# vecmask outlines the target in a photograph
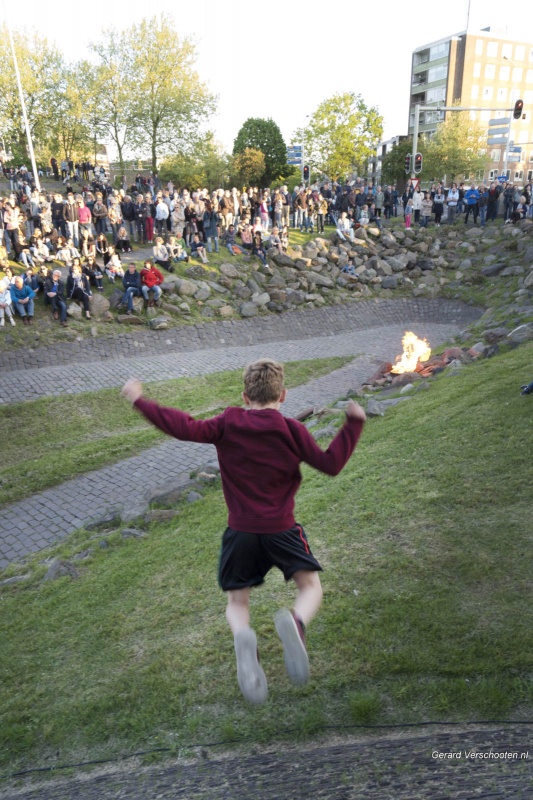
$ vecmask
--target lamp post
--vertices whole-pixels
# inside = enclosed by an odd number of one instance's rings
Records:
[[[6,14],[6,21],[8,29],[14,65],[23,117],[28,144],[28,146],[34,179],[36,188],[40,192],[41,190],[37,166],[36,164],[31,135],[22,88],[21,80],[18,65],[10,22]]]

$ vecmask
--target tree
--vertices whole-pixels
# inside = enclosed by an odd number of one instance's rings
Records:
[[[241,154],[248,148],[258,150],[263,153],[265,161],[265,171],[263,177],[263,184],[268,187],[272,182],[284,177],[288,170],[285,143],[278,125],[271,119],[248,118],[239,131],[234,143],[233,152],[234,156]]]
[[[296,130],[292,141],[304,143],[305,161],[311,168],[333,180],[345,177],[355,170],[360,174],[366,171],[366,164],[373,154],[382,135],[382,125],[383,119],[376,107],[367,107],[361,96],[351,92],[337,94],[322,102],[311,117],[307,127]]]
[[[153,170],[157,169],[158,158],[176,149],[188,150],[198,137],[198,129],[214,109],[214,99],[193,68],[196,55],[191,39],[178,37],[171,16],[162,15],[158,18],[144,20],[125,31],[117,43],[119,73],[124,84],[132,94],[121,123],[130,126],[134,145],[150,149]]]
[[[232,162],[231,172],[234,183],[244,186],[257,185],[261,185],[261,181],[266,171],[266,166],[265,157],[262,151],[254,148],[246,148],[241,152],[234,156]]]
[[[386,153],[382,160],[381,167],[381,179],[382,185],[403,185],[411,178],[411,171],[406,174],[405,167],[405,157],[412,154],[412,137],[408,137],[394,145],[391,150]],[[418,152],[422,153],[424,166],[425,146],[424,139],[420,137]]]
[[[211,132],[197,142],[192,150],[173,155],[164,160],[158,173],[163,181],[172,180],[177,186],[186,187],[193,191],[194,189],[206,187],[210,190],[224,186],[228,180],[229,158],[220,145],[215,142]]]
[[[488,162],[486,134],[486,130],[480,123],[471,120],[468,112],[449,112],[446,120],[439,125],[435,134],[432,138],[426,141],[422,176],[428,180],[445,178],[450,184],[454,179],[461,180],[484,172]]]
[[[90,150],[91,140],[91,128],[87,121],[87,106],[88,94],[91,90],[83,81],[83,67],[79,64],[72,67],[64,65],[57,71],[55,79],[56,93],[46,126],[46,136],[47,156],[59,153],[61,157],[68,160],[85,157]]]

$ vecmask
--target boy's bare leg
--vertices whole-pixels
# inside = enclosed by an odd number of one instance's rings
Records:
[[[294,612],[297,618],[306,626],[316,614],[321,603],[323,594],[319,574],[315,571],[302,570],[297,572],[293,575],[293,579],[298,589],[298,594],[294,606]]]
[[[276,630],[283,644],[286,669],[291,680],[296,684],[301,685],[306,683],[309,678],[309,662],[305,642],[305,627],[315,615],[320,605],[322,598],[322,588],[317,571],[302,570],[295,573],[293,577],[298,589],[298,593],[292,614],[288,609],[281,609],[276,615],[275,622]]]
[[[244,589],[228,591],[227,596],[226,618],[231,629],[234,635],[240,630],[250,626],[249,602],[251,589],[247,588]]]
[[[266,700],[268,693],[266,677],[258,659],[257,640],[255,632],[250,628],[249,606],[250,588],[228,591],[228,600],[226,610],[226,617],[234,636],[234,644],[237,662],[237,673],[239,686],[246,700],[251,703],[260,704]]]

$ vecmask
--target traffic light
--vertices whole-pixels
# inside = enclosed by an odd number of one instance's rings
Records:
[[[405,172],[408,173],[411,171],[411,154],[407,154],[405,157]]]
[[[522,99],[518,99],[515,103],[513,114],[513,118],[516,120],[521,118],[522,117],[523,107],[523,101]]]
[[[310,172],[308,164],[303,167],[303,176],[304,180],[309,180],[309,176]]]
[[[421,172],[422,170],[422,154],[418,153],[416,153],[415,157],[414,168],[414,172],[417,174]]]

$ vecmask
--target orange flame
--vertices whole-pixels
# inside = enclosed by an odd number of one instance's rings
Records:
[[[413,332],[407,331],[402,338],[403,354],[397,357],[397,362],[390,372],[396,374],[401,374],[405,372],[415,372],[418,362],[425,362],[430,358],[431,350],[427,341],[419,339]]]

